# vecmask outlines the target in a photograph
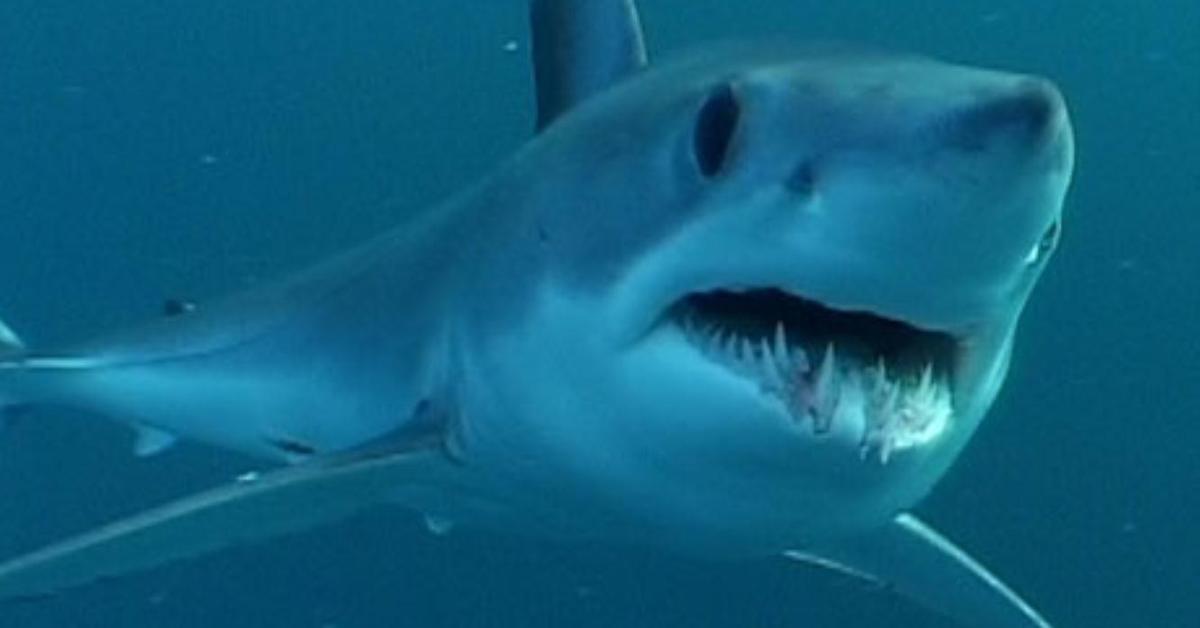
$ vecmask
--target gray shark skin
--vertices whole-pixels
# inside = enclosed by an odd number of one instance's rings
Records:
[[[648,66],[636,9],[630,0],[533,0],[531,12],[540,109],[537,135],[482,182],[360,247],[269,288],[152,322],[142,329],[62,351],[32,352],[0,325],[0,406],[10,412],[69,406],[126,422],[139,430],[138,453],[156,453],[182,437],[290,464],[129,518],[0,565],[0,598],[30,597],[333,521],[378,504],[399,502],[442,530],[452,523],[568,539],[604,539],[716,558],[789,557],[878,581],[968,625],[1002,627],[1050,625],[994,576],[910,513],[961,453],[1001,388],[1021,311],[1056,245],[1073,156],[1072,135],[1061,96],[1043,79],[957,66],[919,57],[835,47],[719,46]]]

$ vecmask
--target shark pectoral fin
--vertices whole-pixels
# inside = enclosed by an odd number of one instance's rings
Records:
[[[371,506],[388,501],[396,490],[411,485],[436,453],[425,449],[341,459],[315,461],[310,465],[294,467],[260,475],[247,473],[234,484],[203,492],[102,527],[0,565],[0,599],[37,597],[104,579],[146,570],[173,561],[191,558],[241,544],[247,544],[341,520]]]
[[[537,130],[543,129],[559,116],[579,103],[617,83],[646,66],[647,60],[640,20],[633,0],[532,0],[530,15],[533,41],[532,45],[538,108]]]
[[[913,515],[901,514],[889,525],[871,534],[855,537],[831,546],[822,546],[818,552],[787,552],[788,557],[843,572],[895,590],[930,609],[951,617],[965,626],[984,628],[1049,628],[1050,624],[1027,603],[975,560]]]

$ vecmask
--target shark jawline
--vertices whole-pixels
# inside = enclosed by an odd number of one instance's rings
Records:
[[[777,288],[738,289],[689,293],[669,308],[660,324],[677,327],[703,357],[756,384],[763,394],[778,399],[793,420],[808,424],[816,437],[830,433],[838,422],[852,422],[859,435],[860,454],[876,452],[884,463],[893,451],[923,444],[942,432],[952,418],[959,362],[965,342],[948,332],[925,329],[907,322],[866,311],[840,310]]]

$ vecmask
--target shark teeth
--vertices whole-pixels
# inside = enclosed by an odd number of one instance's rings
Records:
[[[780,400],[790,415],[800,424],[807,424],[812,434],[821,437],[837,434],[856,436],[860,457],[885,464],[898,452],[925,444],[943,432],[954,415],[949,383],[928,363],[916,374],[891,373],[882,356],[869,366],[841,357],[833,343],[826,344],[816,368],[812,368],[807,349],[791,341],[783,323],[777,324],[770,335],[755,338],[718,326],[699,327],[686,318],[682,326],[685,336],[708,357],[758,384],[763,393]]]
[[[840,379],[837,367],[834,345],[830,343],[826,348],[824,355],[816,373],[812,386],[812,395],[813,403],[810,410],[813,420],[814,432],[820,434],[828,432],[831,428],[833,420],[837,412],[840,399]]]
[[[767,376],[767,383],[770,388],[776,390],[781,390],[786,387],[787,382],[784,374],[787,370],[787,364],[783,364],[787,359],[788,352],[785,347],[783,352],[777,353],[765,338],[761,343],[761,351],[760,370]],[[782,360],[776,359],[777,355],[782,357]]]
[[[774,355],[781,357],[784,363],[780,365],[789,370],[791,366],[791,357],[789,348],[787,343],[786,332],[784,326],[781,322],[776,324],[771,351]]]

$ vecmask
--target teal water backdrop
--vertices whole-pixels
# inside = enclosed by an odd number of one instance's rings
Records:
[[[533,122],[523,1],[421,2],[394,0],[268,2],[155,0],[6,0],[0,7],[0,312],[35,345],[53,345],[155,315],[168,295],[199,300],[246,287],[351,245],[481,175],[526,138]],[[773,37],[855,41],[1051,77],[1066,93],[1076,128],[1079,161],[1061,248],[1028,309],[1008,387],[971,447],[920,511],[1004,576],[1061,627],[1186,627],[1200,625],[1200,308],[1200,8],[1194,0],[1068,2],[711,0],[644,0],[645,21],[656,56],[717,39]],[[433,537],[411,516],[382,511],[337,527],[27,604],[0,607],[0,626],[25,628],[107,627],[344,628],[387,626],[943,626],[940,620],[870,586],[780,562],[718,564],[602,548],[553,545],[472,532]],[[253,462],[190,444],[154,460],[133,459],[127,432],[89,417],[52,412],[24,422],[0,438],[0,555],[5,556],[241,473]]]

